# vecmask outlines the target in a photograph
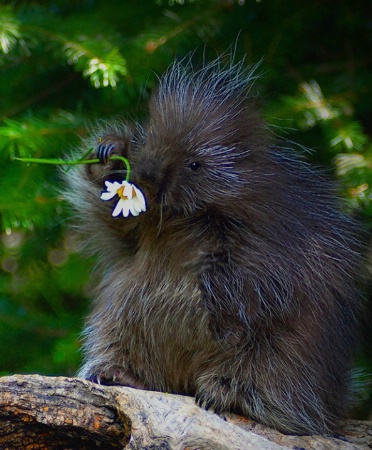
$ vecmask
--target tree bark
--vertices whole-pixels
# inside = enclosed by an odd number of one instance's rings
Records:
[[[292,449],[317,450],[343,450],[372,449],[372,422],[347,422],[344,436],[335,437],[313,436],[297,436],[285,435],[247,419],[234,415],[228,415],[224,418],[196,406],[193,398],[178,395],[140,390],[124,387],[97,385],[79,378],[49,377],[34,375],[16,375],[0,378],[0,449],[88,449],[159,449],[182,450],[186,449],[241,450],[257,449],[262,450]]]

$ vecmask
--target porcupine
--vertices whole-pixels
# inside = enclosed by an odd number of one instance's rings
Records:
[[[250,94],[256,75],[255,69],[245,69],[243,63],[224,65],[217,59],[195,71],[190,62],[175,62],[163,76],[149,102],[149,118],[144,125],[117,120],[103,124],[85,141],[82,155],[92,146],[103,164],[85,166],[81,171],[69,170],[69,194],[81,220],[81,226],[92,250],[99,255],[102,273],[85,330],[84,363],[78,375],[92,381],[195,396],[199,405],[217,412],[234,411],[284,432],[303,434],[331,432],[336,429],[347,405],[349,375],[356,338],[360,302],[355,280],[360,262],[355,223],[342,212],[332,184],[293,151],[275,142],[261,116],[255,95]],[[113,202],[99,200],[105,181],[123,180],[126,169],[122,162],[108,159],[114,154],[126,157],[131,164],[131,181],[145,194],[147,211],[135,217],[112,217]]]

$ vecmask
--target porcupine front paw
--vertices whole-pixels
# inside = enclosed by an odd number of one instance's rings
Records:
[[[111,171],[116,169],[119,164],[117,161],[109,161],[110,156],[117,152],[115,145],[109,142],[104,141],[100,138],[96,144],[96,145],[89,157],[89,158],[94,159],[99,159],[100,164],[90,164],[86,166],[87,173],[90,179],[95,180],[99,179],[108,175]]]
[[[97,148],[96,151],[96,155],[102,164],[107,164],[111,155],[115,153],[116,146],[112,143],[105,141],[101,138],[100,138],[98,142]]]
[[[103,133],[92,142],[92,151],[89,157],[93,159],[98,159],[101,164],[93,164],[87,165],[87,170],[89,178],[95,180],[100,179],[108,175],[115,173],[121,173],[126,168],[121,161],[115,160],[110,160],[111,155],[116,155],[124,157],[127,157],[130,145],[130,137],[129,132],[125,129],[122,134],[108,133],[110,132]]]
[[[89,375],[85,378],[90,381],[97,384],[108,385],[119,385],[126,386],[138,389],[146,389],[146,386],[133,375],[121,367],[117,366],[112,366],[108,368],[100,371],[94,371]]]
[[[195,401],[198,406],[207,410],[213,410],[216,414],[220,415],[235,409],[234,407],[236,402],[234,401],[235,395],[232,388],[232,379],[225,377],[211,377],[210,379],[198,388],[195,398]]]

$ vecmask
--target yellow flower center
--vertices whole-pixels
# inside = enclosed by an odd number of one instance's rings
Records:
[[[117,190],[117,194],[121,199],[126,200],[128,199],[128,197],[124,195],[124,186],[122,186]],[[132,198],[136,197],[136,193],[133,187],[132,188]]]

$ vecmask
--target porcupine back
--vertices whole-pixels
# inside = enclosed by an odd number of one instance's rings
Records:
[[[111,216],[112,205],[99,200],[104,181],[123,180],[123,169],[117,161],[92,167],[70,176],[72,195],[90,245],[102,260],[102,273],[92,311],[85,330],[85,361],[79,375],[97,381],[195,395],[199,404],[219,411],[234,410],[283,431],[299,433],[324,432],[335,429],[338,420],[345,412],[352,352],[355,345],[359,302],[355,280],[359,257],[354,223],[343,214],[331,185],[291,150],[278,147],[271,141],[254,99],[249,94],[255,75],[241,64],[225,66],[218,60],[196,71],[187,63],[175,63],[162,78],[149,103],[149,119],[144,125],[131,125],[119,121],[103,124],[85,145],[97,148],[97,141],[115,147],[115,153],[129,158],[132,169],[132,181],[145,193],[148,210],[137,217],[115,218]]]

